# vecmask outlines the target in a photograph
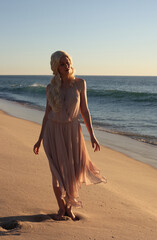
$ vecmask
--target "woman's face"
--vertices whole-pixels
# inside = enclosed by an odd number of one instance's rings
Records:
[[[71,63],[68,57],[67,56],[63,56],[60,60],[58,70],[60,74],[62,77],[65,76],[69,76],[72,72],[72,68]]]

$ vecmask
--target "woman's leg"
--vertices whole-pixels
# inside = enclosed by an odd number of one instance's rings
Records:
[[[60,188],[59,188],[57,179],[54,176],[53,179],[53,187],[56,198],[58,203],[59,209],[58,213],[58,217],[61,218],[66,215],[64,214],[66,213],[72,220],[76,220],[76,216],[74,214],[72,210],[72,206],[66,206],[66,204],[64,200],[62,199],[61,198],[61,193]]]
[[[57,184],[57,180],[54,176],[53,179],[53,187],[54,191],[57,201],[59,208],[58,215],[59,217],[63,217],[65,214],[65,202],[62,198],[61,200],[61,192],[59,186]]]

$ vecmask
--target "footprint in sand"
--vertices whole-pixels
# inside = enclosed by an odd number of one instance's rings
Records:
[[[25,223],[20,221],[14,220],[9,220],[11,221],[7,221],[0,224],[0,236],[11,235],[9,234],[14,235],[20,235],[20,230],[22,229],[26,229],[24,230],[32,228],[32,225],[28,223]]]
[[[1,224],[1,227],[6,230],[21,229],[22,226],[21,226],[20,222],[19,222],[15,220],[16,221],[11,221],[5,222]]]

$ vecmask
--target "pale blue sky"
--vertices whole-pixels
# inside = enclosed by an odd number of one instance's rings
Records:
[[[51,53],[57,50],[63,50],[68,52],[72,57],[76,74],[103,75],[157,75],[157,0],[151,0],[78,0],[0,0],[0,27],[1,31],[0,42],[0,74],[51,74],[49,63]]]

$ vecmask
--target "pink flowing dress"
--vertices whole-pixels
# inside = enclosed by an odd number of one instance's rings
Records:
[[[106,183],[106,179],[99,174],[99,171],[96,167],[91,161],[87,151],[79,120],[80,106],[80,94],[81,90],[76,81],[74,84],[66,89],[61,89],[62,109],[58,112],[49,111],[48,120],[45,129],[43,139],[43,144],[45,152],[49,161],[49,164],[52,175],[57,179],[57,183],[61,191],[61,198],[65,199],[67,206],[74,206],[79,207],[83,205],[78,199],[78,191],[82,183],[90,184],[94,184],[102,182]]]

